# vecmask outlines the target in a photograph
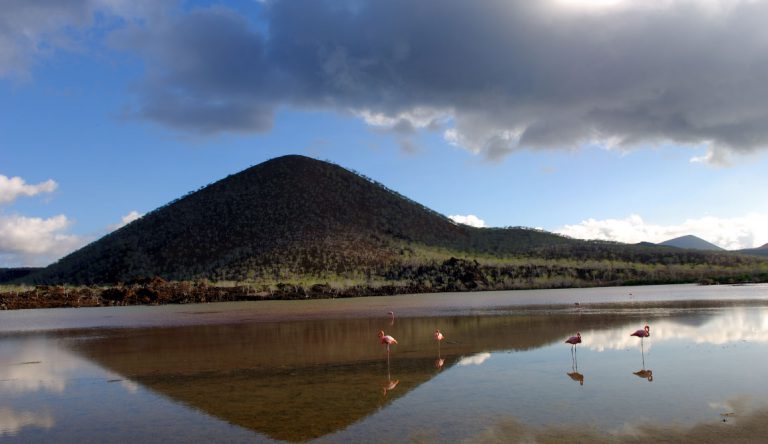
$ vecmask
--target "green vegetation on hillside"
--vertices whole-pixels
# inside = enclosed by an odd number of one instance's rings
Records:
[[[529,229],[478,229],[458,224],[374,182],[335,165],[299,156],[287,156],[263,163],[210,185],[162,207],[30,276],[27,282],[88,284],[123,282],[144,277],[158,276],[170,280],[206,279],[219,280],[269,279],[279,269],[321,270],[342,275],[356,268],[363,272],[391,263],[399,257],[400,244],[411,243],[454,251],[510,255],[544,245],[568,244],[578,242],[561,236]]]
[[[19,280],[24,278],[30,274],[39,270],[41,268],[25,267],[21,267],[17,268],[0,268],[0,284],[16,280]]]
[[[213,300],[217,298],[284,297],[335,297],[371,294],[528,288],[547,288],[687,282],[755,282],[768,280],[768,259],[724,252],[690,250],[646,244],[630,245],[611,242],[583,241],[529,228],[477,228],[461,225],[365,177],[332,164],[298,156],[285,156],[258,165],[177,199],[47,267],[16,280],[19,284],[44,285],[49,293],[63,285],[76,285],[91,303],[118,303]],[[150,289],[155,295],[136,295],[137,288]],[[195,292],[183,290],[189,285],[199,289],[203,283],[206,289]]]

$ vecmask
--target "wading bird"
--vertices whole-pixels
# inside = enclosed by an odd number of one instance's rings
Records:
[[[649,326],[646,324],[644,328],[636,331],[629,336],[634,336],[642,338],[651,336],[650,335],[649,330]]]
[[[441,356],[440,349],[440,345],[443,339],[444,339],[444,335],[441,333],[439,329],[436,329],[433,335],[434,339],[437,341],[438,347],[438,354],[437,359],[435,362],[435,367],[439,370],[441,370],[444,364],[444,360]]]
[[[394,325],[395,317],[393,311],[389,311],[388,314],[390,317],[390,326]]]
[[[577,360],[575,350],[576,344],[582,343],[580,332],[577,332],[575,336],[569,337],[565,342],[572,345],[571,352],[572,350],[572,366],[576,372],[577,367]]]
[[[381,344],[386,345],[387,349],[387,353],[389,353],[390,349],[390,345],[397,344],[397,340],[391,336],[385,334],[383,330],[381,330],[378,334],[379,339]]]
[[[646,323],[644,329],[638,330],[631,334],[631,336],[641,337],[641,351],[643,370],[641,371],[645,371],[644,356],[644,346],[643,339],[650,336],[649,327]],[[649,376],[651,377],[638,375],[638,376],[645,377],[650,381],[652,381],[652,371]]]
[[[580,332],[577,332],[575,336],[572,336],[568,338],[565,342],[571,344],[574,349],[577,343],[578,344],[582,342]]]

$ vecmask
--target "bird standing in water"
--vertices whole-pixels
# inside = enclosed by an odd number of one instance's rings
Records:
[[[383,330],[381,330],[378,334],[379,340],[380,338],[380,343],[387,346],[387,353],[389,353],[390,349],[390,345],[397,344],[397,340],[391,336],[385,334]]]
[[[575,352],[575,348],[576,344],[582,343],[580,332],[577,332],[575,336],[569,337],[565,342],[572,345],[571,352],[572,350],[572,366],[575,372],[577,370],[577,360]],[[582,383],[583,386],[583,380]]]
[[[651,336],[650,335],[649,330],[649,326],[646,324],[644,328],[636,331],[629,336],[634,336],[642,338]]]
[[[433,336],[436,341],[438,341],[438,344],[444,339],[444,335],[441,333],[439,329],[436,329]]]
[[[644,348],[643,339],[650,336],[649,330],[649,326],[646,324],[643,329],[637,330],[629,336],[635,336],[641,338],[641,353],[642,359],[643,369],[645,369],[644,358]],[[652,381],[652,376],[647,380]]]
[[[574,349],[577,343],[578,344],[582,342],[580,332],[577,332],[575,336],[572,336],[568,338],[565,342],[571,344]]]

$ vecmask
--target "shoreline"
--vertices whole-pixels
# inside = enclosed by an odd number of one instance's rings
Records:
[[[166,281],[161,278],[144,279],[127,284],[96,286],[41,285],[33,286],[0,286],[0,311],[28,309],[102,307],[143,305],[150,306],[175,304],[180,305],[203,303],[246,301],[275,301],[321,299],[342,299],[368,297],[425,294],[480,293],[497,291],[576,290],[603,288],[636,288],[646,286],[682,285],[687,284],[705,286],[732,285],[750,285],[767,283],[766,279],[754,279],[747,276],[700,279],[696,281],[659,279],[653,280],[598,282],[579,282],[575,285],[512,285],[490,286],[473,276],[467,275],[462,279],[436,286],[416,283],[356,284],[339,287],[328,283],[302,284],[280,282],[273,285],[238,283],[229,286],[212,284],[206,282]]]
[[[757,306],[768,305],[768,284],[705,286],[693,284],[679,284],[630,287],[605,287],[570,289],[497,291],[453,293],[434,293],[390,296],[371,296],[354,298],[223,302],[195,304],[143,305],[81,308],[76,310],[50,309],[29,309],[0,311],[0,334],[77,329],[130,328],[152,328],[215,324],[252,323],[274,323],[278,322],[387,317],[388,311],[394,311],[397,317],[466,316],[497,315],[553,311],[598,314],[602,311],[696,309],[715,308],[725,306]]]

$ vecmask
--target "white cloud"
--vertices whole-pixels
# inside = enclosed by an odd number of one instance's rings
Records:
[[[430,128],[435,129],[446,123],[450,118],[451,114],[447,111],[440,110],[427,107],[416,107],[412,109],[392,116],[382,113],[377,113],[367,109],[357,111],[353,110],[353,114],[361,118],[369,125],[398,132],[410,133],[418,129]]]
[[[471,215],[449,215],[448,217],[455,222],[475,227],[479,227],[481,228],[486,226],[485,221],[474,215],[470,214]]]
[[[145,213],[140,213],[136,210],[132,210],[131,212],[121,218],[121,222],[116,224],[111,225],[108,227],[109,231],[113,231],[118,229],[142,217]]]
[[[38,266],[45,265],[78,248],[86,243],[86,239],[78,235],[67,234],[66,230],[71,226],[71,222],[66,216],[62,214],[47,218],[31,217],[15,214],[5,214],[0,211],[0,266]],[[56,190],[59,185],[51,179],[35,184],[29,184],[21,177],[8,177],[0,174],[0,204],[8,204],[13,202],[19,197],[24,196],[29,197],[44,193],[50,193]],[[132,213],[125,218],[132,217]]]
[[[766,63],[768,2],[741,0],[661,0],[646,2],[623,0],[495,0],[484,2],[426,0],[417,12],[409,0],[379,2],[279,1],[261,0],[263,14],[259,20],[226,7],[184,8],[175,0],[86,0],[52,1],[4,0],[0,24],[0,76],[27,76],[35,62],[59,50],[88,50],[95,35],[119,49],[136,52],[144,61],[144,78],[134,82],[135,99],[125,114],[178,129],[204,135],[271,131],[277,110],[283,108],[320,109],[355,115],[377,129],[413,135],[425,130],[441,129],[446,142],[494,160],[523,149],[570,148],[593,144],[624,149],[670,143],[710,147],[710,153],[691,160],[718,163],[732,155],[768,150]],[[399,139],[405,153],[415,151],[412,139]],[[308,17],[325,26],[306,26]]]
[[[730,165],[730,157],[728,152],[724,150],[720,150],[713,148],[715,147],[710,146],[705,154],[701,156],[695,156],[689,159],[690,163],[700,163],[709,164],[715,166],[721,166],[725,167]]]
[[[13,177],[9,178],[0,174],[0,204],[10,203],[20,196],[34,196],[41,193],[52,193],[58,186],[56,182],[50,179],[46,181],[36,184],[28,184],[20,177]]]
[[[72,224],[71,220],[62,214],[48,218],[28,217],[16,214],[8,215],[0,213],[0,266],[44,266],[68,254],[93,240],[93,235],[83,236],[66,233]],[[120,222],[107,227],[108,232],[116,230],[145,215],[134,210],[121,218]]]
[[[47,219],[15,215],[0,215],[0,262],[9,265],[44,265],[70,252],[83,245],[86,240],[82,237],[64,232],[72,224],[65,215],[58,215]]]
[[[768,214],[751,213],[745,216],[728,218],[708,217],[687,220],[677,225],[657,225],[644,221],[641,216],[634,214],[624,219],[607,219],[603,220],[589,219],[575,225],[567,225],[554,231],[574,238],[607,240],[628,243],[636,243],[644,241],[656,243],[665,241],[677,237],[687,235],[694,235],[729,250],[759,247],[768,242]]]
[[[85,0],[50,1],[2,0],[3,12],[0,16],[0,78],[4,77],[26,79],[30,77],[30,66],[58,50],[80,50],[83,46],[79,39],[81,34],[98,24],[99,18],[110,17],[118,17],[129,20],[140,20],[147,21],[159,15],[173,0]]]

